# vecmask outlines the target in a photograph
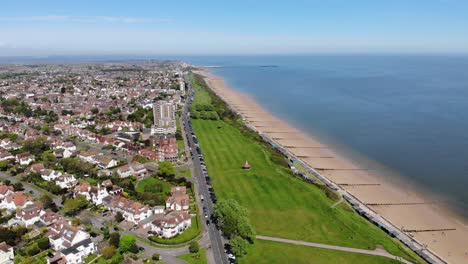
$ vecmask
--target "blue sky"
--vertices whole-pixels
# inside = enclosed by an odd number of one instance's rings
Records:
[[[266,1],[262,0],[250,1],[205,1],[201,0],[177,1],[172,0],[124,1],[89,0],[71,1],[36,1],[6,0],[1,3],[0,16],[0,56],[16,55],[109,54],[243,54],[366,52],[391,52],[420,53],[433,52],[468,53],[468,0],[393,0],[389,1],[371,0],[340,0]]]

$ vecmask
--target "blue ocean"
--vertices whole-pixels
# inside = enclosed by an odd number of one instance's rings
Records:
[[[251,95],[265,108],[297,127],[337,147],[342,151],[352,153],[357,157],[375,161],[379,166],[390,170],[425,191],[435,195],[437,200],[453,208],[458,213],[468,217],[468,56],[440,55],[310,55],[306,56],[225,57],[193,58],[193,64],[225,66],[221,68],[212,68],[213,72],[225,78],[230,87]]]
[[[223,77],[232,88],[251,95],[265,108],[297,127],[333,145],[380,164],[427,191],[441,197],[460,214],[468,218],[468,56],[464,55],[293,55],[289,56],[167,56],[158,58],[183,60],[196,65],[215,65],[224,67],[211,69],[214,73]],[[98,57],[61,59],[63,61],[108,60],[112,57]],[[142,56],[128,56],[114,59],[145,59],[154,57]]]

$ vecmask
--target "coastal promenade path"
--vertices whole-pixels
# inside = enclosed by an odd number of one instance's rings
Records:
[[[401,262],[407,264],[412,264],[412,262],[406,260],[401,257],[393,255],[389,253],[383,249],[378,248],[374,250],[369,250],[354,248],[338,246],[325,244],[315,243],[303,241],[293,240],[280,238],[272,237],[257,235],[256,237],[257,239],[271,241],[291,244],[300,245],[319,248],[342,251],[353,253],[357,253],[370,255],[379,256],[390,258]]]

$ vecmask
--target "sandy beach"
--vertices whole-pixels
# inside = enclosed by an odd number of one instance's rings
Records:
[[[404,185],[385,180],[378,172],[372,171],[360,164],[355,164],[318,140],[310,135],[302,132],[264,109],[250,97],[227,87],[223,79],[205,70],[201,70],[196,73],[203,75],[207,83],[214,92],[244,117],[246,122],[252,126],[258,131],[268,136],[329,180],[376,212],[429,250],[448,263],[468,263],[468,227],[464,225],[462,219],[459,219],[448,213],[431,199]]]

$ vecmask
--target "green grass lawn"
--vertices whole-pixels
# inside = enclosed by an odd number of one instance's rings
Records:
[[[176,167],[176,178],[185,177],[190,177],[192,176],[191,173],[190,169],[185,167],[186,168],[180,167]]]
[[[196,95],[195,96],[192,105],[192,111],[196,105],[204,105],[211,104],[211,100],[210,96],[206,90],[194,80],[195,78],[195,76],[194,75],[190,75],[190,79],[192,84]]]
[[[178,156],[179,158],[183,155],[185,154],[185,144],[183,139],[177,139],[178,152]],[[180,118],[177,118],[176,121],[176,125],[177,133],[181,133]]]
[[[401,256],[411,261],[420,261],[416,254],[372,224],[366,221],[344,204],[333,209],[329,208],[334,202],[325,196],[325,192],[313,184],[309,184],[291,175],[288,169],[272,161],[273,155],[267,147],[240,132],[238,128],[223,121],[191,120],[204,154],[209,174],[213,179],[212,184],[219,199],[233,198],[250,211],[250,218],[257,234],[299,240],[367,249],[375,249],[377,245],[383,245],[385,249],[393,254]],[[278,250],[268,249],[269,245],[262,242],[255,246],[261,247],[275,255],[284,255]],[[240,170],[246,159],[253,168],[248,171]],[[256,254],[261,254],[255,250],[251,257],[255,258]]]
[[[149,177],[142,180],[137,183],[135,190],[138,192],[144,192],[146,188],[146,191],[150,191],[154,193],[170,193],[171,188],[171,184],[167,182],[153,177]]]
[[[190,227],[182,233],[172,238],[167,239],[158,237],[159,236],[154,236],[150,237],[150,240],[160,244],[169,245],[175,245],[184,243],[189,241],[195,238],[200,234],[201,230],[201,225],[200,220],[198,216],[194,216],[196,217],[192,217],[192,223],[191,227]]]
[[[294,245],[269,241],[257,240],[252,248],[249,249],[248,255],[239,259],[239,264],[243,264],[254,263],[258,264],[265,263],[293,263],[297,264],[304,263],[319,263],[321,264],[328,263],[332,264],[337,263],[344,264],[348,263],[352,264],[356,263],[363,264],[372,264],[376,263],[383,264],[396,264],[401,262],[384,257],[345,252],[332,250],[309,247],[298,245]]]
[[[205,250],[204,248],[200,248],[200,251],[197,253],[191,253],[178,256],[176,257],[190,264],[206,264],[207,262]]]

